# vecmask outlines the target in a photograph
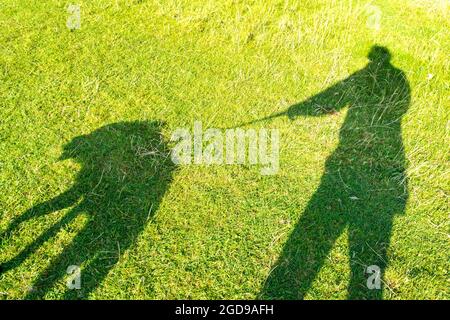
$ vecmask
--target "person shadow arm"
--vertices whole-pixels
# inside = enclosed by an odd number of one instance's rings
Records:
[[[353,82],[355,81],[354,76],[351,76],[335,84],[321,92],[309,98],[302,102],[290,106],[287,111],[287,115],[290,120],[293,120],[299,116],[322,116],[327,114],[331,114],[338,111],[349,104],[353,86]]]

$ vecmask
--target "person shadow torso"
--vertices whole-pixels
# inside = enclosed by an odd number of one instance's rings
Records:
[[[382,47],[374,46],[369,55],[370,61],[367,66],[327,89],[301,103],[291,106],[286,113],[291,120],[299,116],[319,116],[330,115],[345,107],[349,108],[340,131],[338,146],[326,161],[325,169],[319,186],[307,205],[287,241],[277,262],[273,268],[260,293],[260,298],[279,299],[303,299],[326,260],[337,238],[346,230],[348,237],[349,258],[351,273],[347,291],[349,299],[381,299],[383,292],[383,275],[388,263],[387,251],[390,241],[393,217],[404,212],[408,195],[404,153],[401,132],[401,120],[408,108],[410,101],[410,88],[404,73],[391,64],[389,51]],[[368,266],[377,266],[380,271],[381,288],[370,290],[367,285],[368,274],[366,272]]]
[[[81,166],[73,187],[53,199],[35,206],[24,213],[10,224],[3,237],[13,236],[16,229],[24,222],[69,207],[68,213],[9,261],[1,264],[1,272],[6,272],[17,267],[47,241],[51,241],[61,230],[67,229],[78,216],[83,215],[87,218],[84,226],[71,241],[37,278],[31,291],[24,297],[29,299],[44,298],[58,280],[64,280],[69,266],[79,266],[81,271],[81,290],[65,290],[64,298],[87,298],[99,285],[128,249],[136,242],[137,238],[151,220],[171,182],[174,166],[170,159],[169,150],[161,134],[162,123],[154,121],[116,122],[100,128],[89,134],[76,137],[64,147],[64,152],[60,159],[74,158]]]

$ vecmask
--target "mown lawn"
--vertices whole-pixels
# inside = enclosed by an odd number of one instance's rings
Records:
[[[68,1],[1,1],[0,8],[0,299],[42,298],[121,299],[297,299],[449,299],[449,185],[448,144],[449,138],[450,6],[447,0],[397,0],[363,1],[354,0],[258,1],[160,0],[72,1],[81,6],[81,27],[72,31],[66,26]],[[289,114],[247,126],[254,128],[274,128],[280,131],[280,168],[277,175],[262,176],[257,165],[174,165],[168,158],[173,130],[193,127],[194,121],[202,121],[204,128],[225,128],[287,110]],[[366,286],[366,266],[379,265],[383,271],[382,290],[369,290]],[[71,265],[81,266],[82,290],[66,289],[66,268]],[[393,56],[388,64],[370,64],[368,54],[374,46],[384,47]],[[303,110],[323,104],[332,109],[319,116]],[[394,112],[373,113],[375,105]],[[378,28],[372,23],[380,16]]]

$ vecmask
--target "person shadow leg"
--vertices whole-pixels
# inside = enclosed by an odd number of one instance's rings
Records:
[[[387,290],[392,290],[384,275],[389,264],[388,250],[390,246],[392,232],[393,220],[396,215],[405,211],[407,194],[404,190],[404,186],[390,182],[388,185],[378,185],[377,189],[367,196],[364,208],[358,214],[354,214],[349,221],[349,228],[348,235],[351,276],[348,286],[348,299],[373,299],[378,300],[383,299]]]
[[[352,188],[357,189],[361,184],[353,173],[343,173],[327,169],[321,184],[311,199],[294,229],[286,242],[278,260],[268,277],[259,296],[264,299],[304,299],[318,273],[324,264],[338,237],[347,229],[348,233],[350,273],[347,294],[347,299],[382,299],[385,286],[383,275],[388,263],[387,251],[390,241],[394,211],[403,211],[405,200],[400,197],[393,197],[392,192],[388,189],[377,196],[368,195],[357,200],[352,200],[344,189],[339,174],[346,176],[350,175],[355,183]],[[369,273],[368,266],[374,266],[379,280],[375,279],[375,272]],[[373,274],[374,286],[368,286],[368,281]]]
[[[386,286],[383,282],[384,274],[386,268],[388,264],[387,250],[391,234],[391,223],[387,220],[377,221],[376,225],[367,222],[366,227],[361,227],[361,225],[355,226],[354,223],[350,223],[349,230],[349,259],[351,272],[350,279],[347,290],[347,299],[354,300],[368,299],[375,300],[381,300]]]
[[[299,221],[290,235],[277,262],[268,277],[259,295],[263,299],[283,299],[292,300],[304,298],[325,261],[336,240],[342,233],[346,226],[346,220],[339,199],[336,194],[337,177],[331,174],[325,174],[319,187],[309,202]]]

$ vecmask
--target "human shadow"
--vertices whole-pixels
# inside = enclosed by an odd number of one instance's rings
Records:
[[[3,273],[18,266],[43,244],[69,225],[78,215],[87,215],[87,221],[84,227],[52,262],[49,266],[38,278],[27,298],[42,298],[58,280],[67,275],[67,268],[72,265],[81,266],[81,290],[66,290],[64,298],[68,299],[72,298],[87,297],[101,282],[119,260],[121,256],[136,240],[156,211],[171,181],[174,168],[167,145],[161,135],[161,123],[155,121],[116,122],[100,128],[89,134],[77,137],[65,146],[61,159],[73,158],[80,164],[81,168],[72,187],[55,198],[35,206],[27,211],[10,224],[3,236],[10,236],[24,222],[66,208],[72,207],[67,214],[12,259],[1,265]]]
[[[303,102],[293,105],[286,111],[275,116],[286,115],[291,119],[301,116],[318,116],[334,114],[344,107],[348,108],[345,120],[340,130],[339,145],[327,159],[320,185],[310,200],[285,245],[279,258],[268,277],[260,293],[260,298],[271,299],[302,299],[308,291],[328,256],[337,238],[347,229],[351,275],[347,290],[349,299],[380,299],[385,288],[384,271],[388,264],[387,250],[390,242],[393,216],[404,212],[408,196],[405,162],[401,131],[401,119],[406,112],[410,103],[410,87],[404,73],[390,63],[390,53],[385,47],[373,46],[368,56],[370,62],[362,69]],[[368,276],[366,266],[379,266],[381,288],[377,289],[376,278],[372,278],[372,290],[367,287]]]

